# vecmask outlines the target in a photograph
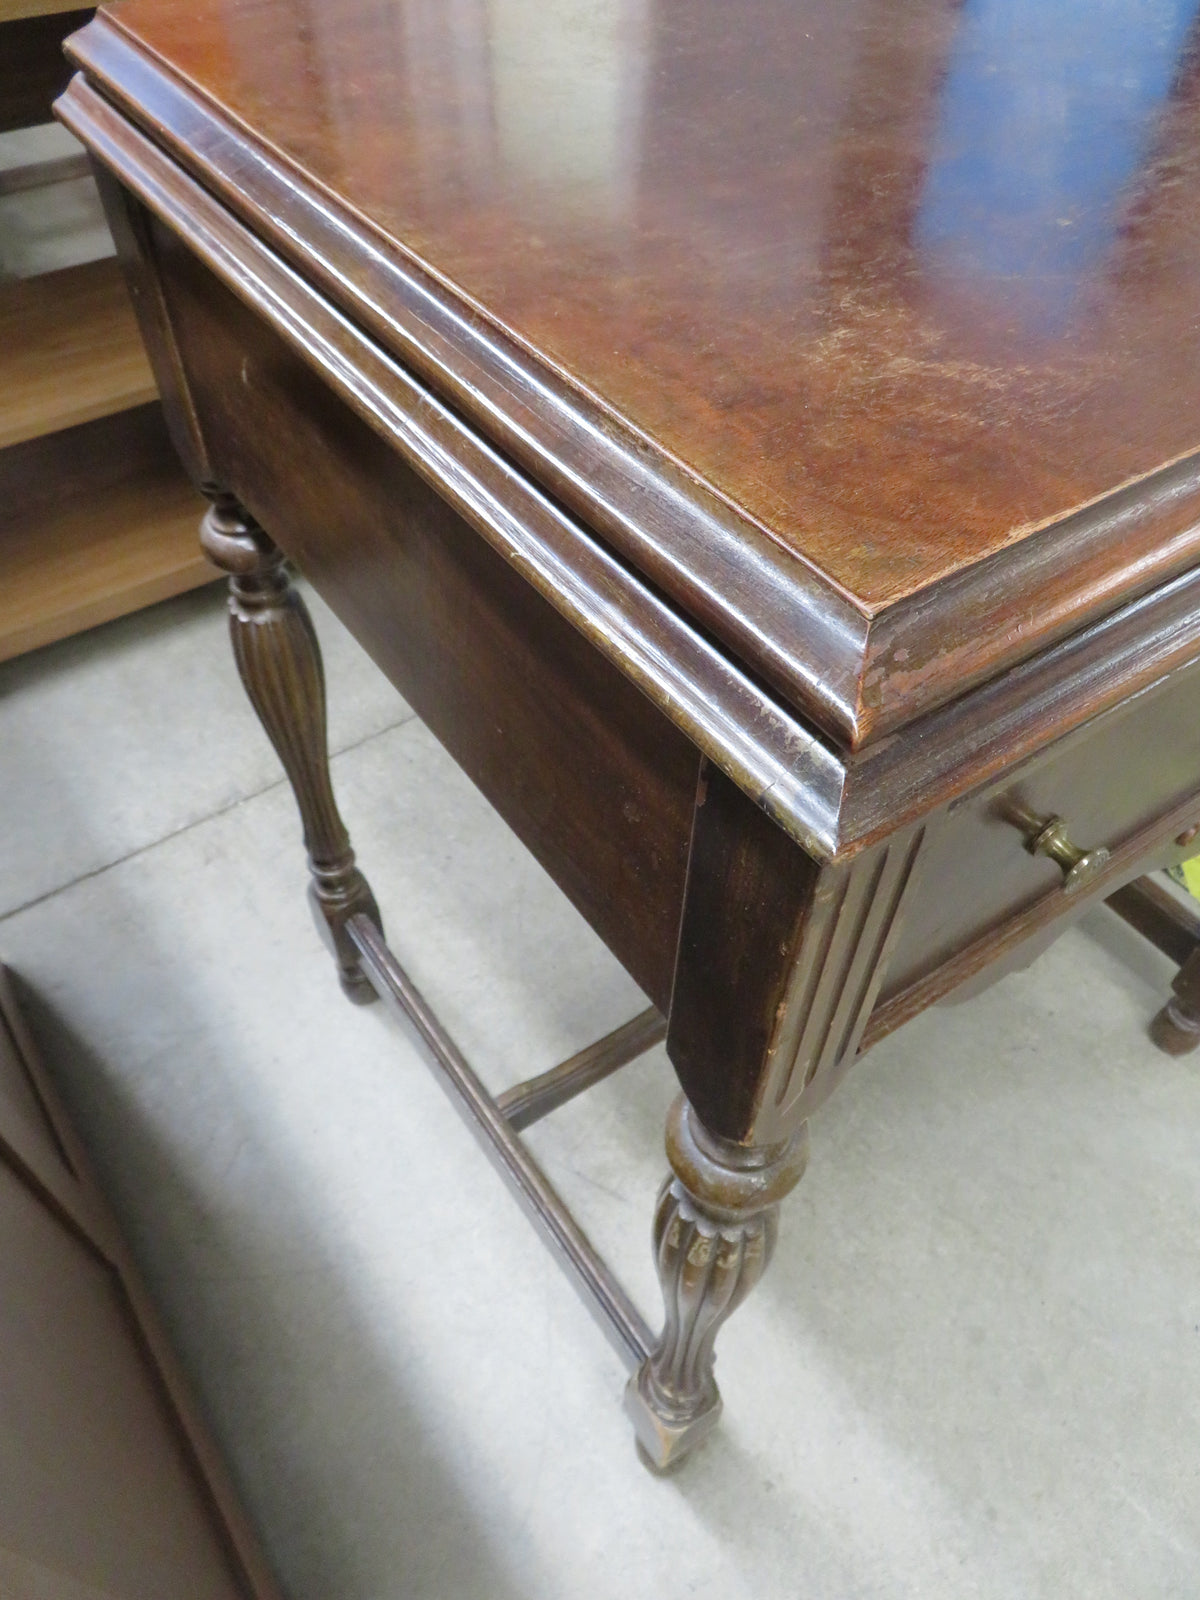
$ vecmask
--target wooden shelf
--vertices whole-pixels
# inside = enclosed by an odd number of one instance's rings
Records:
[[[106,259],[0,285],[0,662],[218,577],[199,552],[197,531],[203,503],[186,481],[167,437],[153,378],[117,260]],[[61,50],[63,37],[85,23],[92,12],[55,0],[0,0],[0,130],[29,127],[50,117],[50,106],[72,71]],[[0,175],[0,185],[10,192],[78,175],[79,158],[71,157]]]
[[[0,662],[220,577],[199,552],[198,527],[204,503],[182,474],[155,405],[15,448],[0,459],[0,495],[8,495],[10,508],[0,519]]]
[[[72,0],[65,3],[61,0],[0,0],[0,24],[34,17],[63,14],[78,9]]]
[[[156,397],[156,389],[121,273],[116,260],[108,259],[0,285],[0,449],[139,405]]]

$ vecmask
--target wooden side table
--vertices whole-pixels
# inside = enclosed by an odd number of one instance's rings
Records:
[[[566,1264],[632,1370],[626,1400],[642,1449],[658,1467],[680,1460],[715,1422],[714,1339],[768,1265],[782,1201],[806,1167],[809,1118],[872,1042],[1182,850],[1200,815],[1200,428],[1200,87],[1187,37],[1130,24],[1092,42],[1059,17],[1037,59],[1045,94],[989,14],[941,0],[859,11],[822,0],[753,0],[732,29],[724,4],[661,0],[650,31],[614,24],[581,47],[553,2],[498,39],[485,13],[335,0],[302,32],[283,1],[213,0],[200,18],[181,0],[129,0],[71,41],[81,69],[57,109],[111,176],[106,198],[179,450],[210,499],[203,544],[230,576],[232,639],[244,682],[289,774],[302,815],[316,916],[351,999],[385,998],[417,1026],[454,1101]],[[651,1331],[520,1143],[517,1128],[619,1061],[657,1026],[653,1017],[544,1079],[492,1100],[392,953],[331,793],[317,642],[283,564],[297,563],[627,967],[660,1013],[679,1087],[652,1234],[665,1320]]]

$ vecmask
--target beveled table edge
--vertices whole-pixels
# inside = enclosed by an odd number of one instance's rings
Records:
[[[669,718],[815,857],[833,854],[845,766],[835,750],[562,508],[260,239],[78,75],[54,107],[60,119],[139,202],[178,236],[209,270],[297,352],[337,397],[369,425],[550,603]]]
[[[851,599],[605,404],[539,357],[454,285],[384,234],[121,29],[119,16],[101,15],[68,42],[68,52],[95,86],[183,167],[469,421],[642,572],[818,722],[844,739],[852,735],[868,620]]]
[[[889,834],[1041,753],[1048,745],[1154,686],[1200,656],[1200,571],[1183,574],[1006,673],[856,753],[833,748],[558,505],[254,233],[78,75],[55,107],[59,117],[138,199],[186,241],[216,276],[289,341],[340,397],[393,446],[576,627],[619,666],[675,724],[816,859],[848,859]]]
[[[264,239],[509,457],[838,744],[854,750],[911,722],[1177,575],[1200,559],[1200,454],[1188,456],[1018,539],[1013,544],[872,614],[817,568],[785,548],[765,529],[609,407],[490,318],[486,311],[267,143],[122,28],[119,16],[100,13],[67,47],[94,85]],[[1014,613],[1024,618],[1020,629],[1004,623]]]

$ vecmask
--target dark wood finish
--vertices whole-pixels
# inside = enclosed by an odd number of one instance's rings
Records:
[[[438,1081],[506,1183],[582,1293],[587,1304],[623,1359],[636,1365],[647,1358],[654,1340],[639,1312],[560,1199],[538,1165],[413,981],[386,945],[376,922],[364,915],[351,917],[347,929],[360,953],[363,969],[380,998],[412,1025],[429,1052]]]
[[[189,245],[270,323],[347,403],[423,474],[597,646],[634,678],[701,749],[755,796],[812,854],[848,854],[965,792],[1196,657],[1200,647],[1200,575],[1184,575],[923,720],[911,739],[883,739],[854,757],[831,748],[716,652],[676,614],[630,580],[578,526],[553,510],[499,460],[486,455],[448,412],[344,322],[191,183],[77,80],[58,109],[66,121],[173,229],[188,231]],[[182,379],[176,338],[159,307],[161,263],[139,234],[145,219],[123,229],[135,291],[177,444],[197,478],[212,477],[191,398]],[[159,235],[159,244],[193,282],[195,269]],[[242,337],[264,338],[259,323],[241,318]],[[259,370],[281,359],[272,345]],[[226,301],[212,320],[237,315]]]
[[[1026,819],[1062,815],[1078,844],[1115,847],[1155,826],[1155,819],[1184,807],[1184,818],[1191,822],[1200,811],[1200,750],[1192,736],[1200,687],[1199,663],[1174,674],[1168,681],[1093,721],[950,810],[937,831],[887,976],[887,996],[940,966],[958,952],[1047,895],[1056,896],[1066,911],[1073,897],[1062,894],[1063,870],[1054,862],[1020,847],[1034,830]],[[1112,884],[1112,856],[1092,887]],[[1166,828],[1158,828],[1165,841],[1174,837]]]
[[[120,1236],[88,1169],[83,1151],[63,1113],[22,1019],[8,974],[0,967],[0,1384],[5,1422],[0,1438],[0,1589],[5,1595],[130,1600],[152,1594],[202,1600],[279,1600],[278,1592]]]
[[[1180,967],[1172,984],[1173,993],[1150,1023],[1150,1036],[1167,1054],[1180,1055],[1192,1052],[1200,1043],[1200,911],[1191,902],[1186,903],[1152,878],[1146,877],[1126,886],[1107,899],[1112,909]],[[1194,849],[1195,829],[1189,829],[1175,841],[1181,851]]]
[[[898,933],[924,831],[899,832],[885,846],[843,865],[818,865],[802,854],[772,821],[721,773],[706,767],[699,784],[669,1021],[668,1050],[692,1106],[711,1131],[728,1140],[767,1144],[781,1140],[820,1102],[853,1059]]]
[[[96,183],[115,244],[143,344],[153,370],[166,423],[178,455],[192,481],[198,485],[212,484],[215,480],[199,430],[198,418],[167,313],[162,285],[149,236],[150,219],[144,209],[136,205],[104,166],[93,162]]]
[[[495,1105],[515,1133],[523,1130],[631,1062],[665,1039],[667,1026],[666,1020],[656,1007],[651,1007],[610,1033],[547,1071],[513,1086],[496,1097]]]
[[[994,964],[1007,961],[1022,943],[1052,931],[1051,923],[1063,928],[1097,896],[1111,893],[1127,881],[1177,855],[1171,843],[1181,828],[1192,822],[1200,808],[1200,800],[1195,795],[1113,848],[1105,874],[1089,891],[1073,896],[1065,895],[1060,881],[1055,883],[1028,906],[980,934],[922,977],[889,991],[877,1004],[860,1043],[863,1052],[897,1027]]]
[[[819,0],[760,0],[732,34],[722,8],[677,0],[657,7],[650,45],[612,45],[625,125],[611,129],[612,167],[592,183],[556,185],[550,149],[586,140],[569,80],[554,88],[566,124],[518,161],[486,81],[469,90],[469,61],[487,59],[482,8],[430,29],[341,0],[284,51],[277,12],[242,0],[215,0],[207,28],[184,5],[135,0],[72,45],[96,82],[266,239],[649,576],[809,715],[851,746],[905,722],[1196,562],[1200,500],[1195,468],[1196,310],[1197,75],[1185,40],[1164,102],[1132,48],[1120,66],[1141,98],[1122,102],[1143,158],[1129,181],[1123,140],[1108,138],[1109,167],[1090,190],[1066,161],[1048,213],[1016,214],[1007,239],[976,235],[980,196],[956,186],[941,118],[955,30],[971,26],[953,0],[830,8]],[[1083,52],[1073,111],[1105,136],[1106,67]],[[994,59],[988,87],[1017,118],[1003,125],[1014,162],[1023,128],[1016,62]],[[1056,255],[1057,217],[1068,214],[1090,248]],[[1032,263],[1026,275],[985,270],[990,244]],[[528,84],[510,102],[536,107],[545,86]],[[937,192],[942,246],[928,233]]]
[[[1169,1055],[1182,1055],[1192,1052],[1200,1042],[1200,946],[1188,955],[1174,979],[1172,996],[1151,1022],[1150,1031],[1155,1043]]]
[[[359,868],[334,797],[328,759],[324,676],[317,638],[306,606],[288,577],[281,551],[229,493],[213,491],[213,503],[202,521],[201,543],[215,566],[229,573],[230,637],[242,682],[290,780],[301,818],[310,875],[310,897],[318,926],[337,961],[341,984],[349,997],[360,1004],[376,998],[345,926],[352,915],[362,914],[379,924],[379,908]]]
[[[89,8],[5,20],[0,13],[0,133],[51,121],[51,104],[65,87],[72,69],[63,52],[63,40],[90,19],[93,11]]]
[[[713,1376],[716,1337],[722,1325],[756,1285],[768,1265],[778,1235],[779,1205],[804,1174],[808,1153],[807,1123],[801,1122],[787,1139],[773,1146],[748,1146],[713,1137],[681,1095],[668,1116],[666,1144],[672,1171],[659,1193],[653,1232],[655,1260],[664,1300],[664,1324],[659,1340],[628,1384],[625,1401],[642,1451],[656,1470],[671,1468],[702,1441],[719,1417],[722,1401]]]
[[[180,471],[157,405],[146,405],[0,451],[0,660],[15,656],[213,580],[219,576],[198,547],[194,530],[204,502]]]
[[[708,1128],[730,1140],[749,1136],[755,1125],[789,975],[798,964],[796,951],[829,891],[820,866],[799,851],[735,786],[705,763],[699,777],[674,982],[669,1012],[668,1051],[688,1098]]]
[[[697,762],[696,749],[515,570],[351,412],[331,400],[327,388],[188,260],[170,256],[170,298],[176,336],[198,397],[205,445],[219,479],[237,489],[379,662],[409,701],[622,959],[658,1006],[667,1004]],[[310,463],[303,498],[295,496],[294,451]]]
[[[1200,943],[1200,908],[1184,902],[1152,877],[1143,877],[1107,897],[1107,904],[1119,916],[1178,965],[1183,965]]]
[[[1071,97],[1036,95],[972,7],[756,0],[736,30],[712,1],[661,0],[647,36],[611,38],[614,122],[603,139],[581,121],[583,67],[562,56],[555,141],[529,136],[549,92],[536,49],[522,48],[515,82],[481,75],[484,7],[414,30],[408,0],[386,10],[336,0],[301,34],[279,0],[129,0],[70,44],[83,68],[58,110],[112,176],[110,207],[175,435],[196,479],[231,490],[297,562],[668,1017],[667,1049],[686,1095],[673,1116],[655,1239],[667,1318],[627,1394],[642,1445],[660,1466],[691,1449],[716,1417],[713,1339],[767,1262],[779,1199],[802,1170],[807,1119],[871,1041],[1162,860],[1200,813],[1200,768],[1188,730],[1200,666],[1200,364],[1200,51],[1189,37],[1131,32],[1117,72],[1075,38]],[[366,916],[347,923],[372,983],[416,1020],[467,1115],[631,1353],[642,1335],[518,1155],[513,1136]],[[1021,119],[1052,100],[1093,163],[1050,162],[1059,190],[1030,184],[1023,153],[1062,133]],[[993,178],[1010,162],[1031,210],[964,178],[963,149]],[[273,715],[300,738],[295,693]]]

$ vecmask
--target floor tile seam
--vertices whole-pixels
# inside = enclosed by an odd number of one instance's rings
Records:
[[[12,919],[43,904],[57,896],[141,857],[156,849],[287,785],[289,780],[283,775],[270,782],[127,852],[46,891],[0,914],[0,927]],[[331,766],[343,756],[353,753],[385,735],[418,721],[415,712],[409,710],[408,714],[387,725],[331,751],[329,757]]]

